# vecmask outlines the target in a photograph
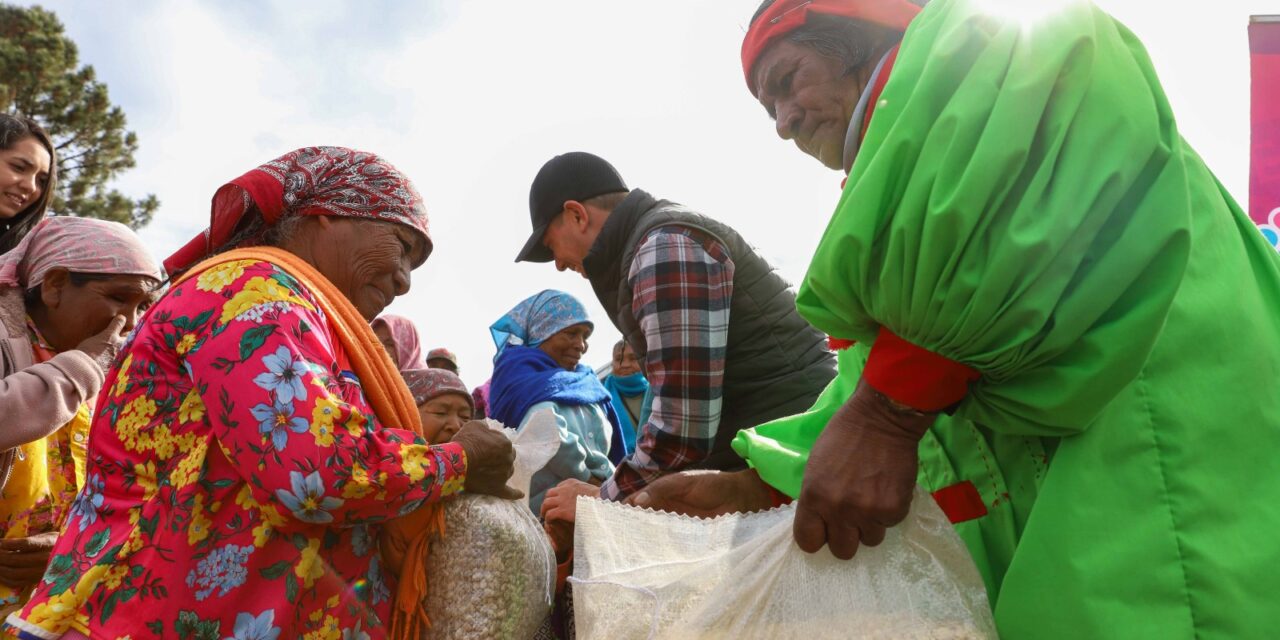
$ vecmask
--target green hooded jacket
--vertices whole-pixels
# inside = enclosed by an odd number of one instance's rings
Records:
[[[821,331],[860,343],[839,354],[840,374],[810,411],[741,432],[733,444],[768,483],[797,497],[809,449],[831,416],[853,391],[879,327],[982,373],[954,414],[940,418],[920,445],[919,482],[930,491],[972,481],[986,508],[986,515],[956,525],[985,578],[1001,636],[1013,638],[1263,638],[1280,633],[1280,259],[1181,136],[1149,59],[1133,33],[1086,1],[1067,2],[1030,25],[988,15],[973,0],[936,0],[912,21],[836,210],[812,260],[796,301],[801,314]]]

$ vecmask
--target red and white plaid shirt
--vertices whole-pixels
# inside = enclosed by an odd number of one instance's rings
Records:
[[[721,417],[725,361],[733,286],[734,264],[723,244],[705,233],[679,226],[664,226],[650,232],[638,249],[629,270],[628,280],[633,292],[632,307],[648,346],[644,365],[653,398],[647,421],[639,428],[636,450],[619,465],[614,475],[600,488],[603,499],[623,499],[664,474],[680,471],[707,458],[711,451]]]

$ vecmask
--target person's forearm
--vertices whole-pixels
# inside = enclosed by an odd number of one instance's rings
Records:
[[[720,420],[734,268],[723,247],[717,243],[697,240],[684,232],[655,233],[638,249],[629,277],[633,292],[632,308],[646,341],[645,367],[652,395],[648,420],[638,428],[636,451],[620,465],[612,478],[602,486],[602,496],[615,500],[628,496],[664,474],[685,469],[702,461],[710,454]],[[681,277],[674,282],[663,274],[680,273]]]
[[[57,355],[49,361],[28,367],[0,380],[0,450],[5,450],[46,437],[70,421],[81,405],[99,392],[103,383],[102,371],[94,360],[81,351],[69,351]]]

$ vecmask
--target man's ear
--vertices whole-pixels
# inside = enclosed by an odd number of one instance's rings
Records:
[[[573,200],[569,200],[564,203],[564,209],[561,215],[566,215],[566,220],[571,226],[574,229],[580,233],[585,233],[590,224],[590,216],[586,207],[581,202]]]
[[[56,267],[47,272],[41,285],[41,300],[45,307],[52,309],[57,307],[65,288],[70,284],[69,272],[64,268]]]

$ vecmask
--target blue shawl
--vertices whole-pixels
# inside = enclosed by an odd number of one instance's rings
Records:
[[[606,378],[603,383],[604,388],[610,392],[617,414],[628,452],[634,451],[640,425],[633,423],[625,404],[625,398],[646,394],[649,388],[647,380],[642,373],[637,373],[623,377],[611,375]],[[636,418],[643,421],[646,407],[642,407],[641,415]]]
[[[629,453],[610,394],[601,384],[590,367],[579,364],[576,370],[571,372],[558,365],[550,356],[538,348],[508,345],[496,359],[490,391],[488,416],[511,428],[517,428],[531,407],[539,402],[552,401],[560,404],[581,406],[597,404],[604,410],[611,424],[612,434],[609,459],[616,465]]]

